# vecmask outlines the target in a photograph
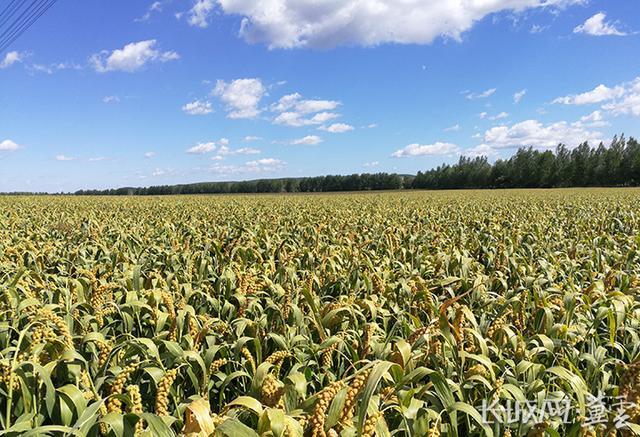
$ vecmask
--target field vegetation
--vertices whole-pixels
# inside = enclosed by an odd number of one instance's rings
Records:
[[[0,425],[4,435],[219,436],[530,436],[633,435],[640,430],[640,189],[590,189],[586,190],[418,192],[301,196],[57,197],[0,197]],[[486,423],[482,416],[482,401],[542,401],[547,399],[567,401],[572,405],[566,421],[553,417],[512,424]],[[599,426],[588,425],[591,395],[624,399],[625,428],[616,429],[616,411],[607,412]]]

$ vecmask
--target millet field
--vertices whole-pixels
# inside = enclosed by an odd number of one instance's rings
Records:
[[[623,436],[640,434],[640,189],[568,189],[556,190],[463,191],[296,195],[125,197],[0,196],[0,435],[12,436],[335,436]],[[565,414],[534,415],[521,421],[486,415],[486,404],[506,406],[515,402],[544,408],[550,401],[569,406]],[[594,421],[594,396],[616,401]]]

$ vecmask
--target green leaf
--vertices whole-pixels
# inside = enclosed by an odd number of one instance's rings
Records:
[[[149,429],[154,437],[174,437],[175,433],[171,429],[165,422],[164,420],[154,414],[147,413],[143,413],[139,415],[145,420]],[[169,421],[174,421],[176,418],[169,418],[168,417]]]
[[[394,363],[386,361],[379,361],[374,364],[367,381],[359,405],[358,424],[357,428],[360,435],[365,422],[369,403],[380,381],[387,372],[393,367],[398,365]]]
[[[227,404],[226,408],[229,409],[235,407],[242,407],[254,412],[259,417],[263,412],[263,408],[261,403],[257,399],[247,396],[241,396]]]
[[[216,432],[221,432],[224,436],[231,437],[261,437],[256,432],[242,423],[238,420],[234,418],[230,418],[221,424],[216,428]]]
[[[486,424],[483,421],[482,415],[472,406],[467,403],[463,402],[456,402],[447,408],[447,412],[448,412],[450,416],[453,411],[459,411],[464,413],[473,419],[478,425],[482,427],[486,437],[493,437],[493,432],[491,428]]]

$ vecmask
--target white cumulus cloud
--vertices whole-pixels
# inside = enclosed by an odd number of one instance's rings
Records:
[[[97,72],[102,73],[114,71],[134,72],[143,68],[147,63],[154,62],[167,62],[173,60],[179,59],[179,54],[174,51],[160,51],[157,47],[157,41],[154,39],[129,43],[122,48],[111,51],[105,50],[93,55],[89,59],[90,63]]]
[[[218,97],[226,104],[228,111],[228,118],[237,119],[256,118],[261,112],[259,106],[261,99],[266,93],[266,89],[261,80],[256,78],[248,78],[244,79],[238,79],[228,82],[218,80],[212,94]]]
[[[339,117],[340,115],[336,113],[328,112],[321,112],[314,115],[308,120],[308,124],[319,124],[324,123],[331,120]]]
[[[231,148],[230,148],[226,145],[221,145],[218,150],[218,152],[217,152],[219,156],[224,156],[233,154],[233,152]]]
[[[209,26],[208,18],[214,9],[215,5],[214,0],[196,0],[194,5],[189,12],[188,22],[191,26],[195,26],[205,28]]]
[[[592,112],[592,113],[582,117],[578,122],[573,123],[574,126],[582,127],[595,128],[605,127],[611,124],[605,120],[600,110],[597,110]]]
[[[8,139],[6,139],[0,142],[0,151],[13,151],[17,150],[22,147],[13,141]]]
[[[622,96],[625,91],[623,86],[617,86],[612,89],[602,84],[592,90],[581,94],[556,98],[552,103],[570,105],[580,105],[600,103],[601,102]]]
[[[553,102],[558,103],[575,105],[592,104],[602,104],[601,109],[615,116],[622,115],[627,115],[640,116],[640,76],[634,79],[634,80],[611,87],[601,84],[591,91],[576,95],[571,95],[555,99]]]
[[[640,76],[630,83],[624,85],[625,91],[620,99],[611,102],[604,105],[603,109],[610,112],[614,115],[632,115],[640,117]]]
[[[602,12],[599,12],[585,21],[585,23],[574,28],[574,33],[581,33],[594,36],[626,36],[626,33],[617,29],[614,23],[605,22],[606,14]]]
[[[290,112],[286,111],[276,116],[273,120],[273,124],[278,124],[295,127],[314,125],[319,125],[328,121],[339,117],[339,114],[326,112],[323,112],[316,114],[309,118],[304,118],[303,114],[296,112]]]
[[[297,127],[313,125],[320,125],[340,116],[332,111],[342,104],[341,102],[333,100],[311,99],[303,99],[299,93],[293,93],[282,97],[275,103],[270,106],[271,111],[279,114],[274,117],[273,122],[275,124]]]
[[[486,144],[482,144],[477,146],[467,149],[462,152],[463,155],[473,158],[484,156],[488,158],[494,158],[498,156],[497,150]]]
[[[335,123],[328,126],[322,126],[318,129],[323,130],[332,133],[343,133],[354,130],[354,127],[348,124],[342,123]]]
[[[265,158],[261,159],[247,162],[246,165],[253,167],[258,166],[274,167],[284,165],[284,161],[278,159],[270,158]]]
[[[0,62],[0,69],[4,69],[22,61],[25,55],[23,53],[16,51],[8,52]]]
[[[575,146],[583,141],[598,142],[603,139],[600,132],[588,130],[581,126],[562,121],[545,125],[539,121],[535,120],[527,120],[508,126],[499,126],[491,128],[484,133],[483,140],[484,144],[497,149],[504,148],[531,147],[543,149],[554,148],[560,143],[570,146]]]
[[[421,156],[449,155],[458,152],[459,148],[456,144],[440,142],[426,145],[415,143],[409,145],[393,153],[391,156],[397,158]]]
[[[311,99],[303,99],[299,92],[281,97],[278,102],[271,105],[271,110],[275,112],[282,112],[290,110],[303,114],[307,114],[325,111],[330,111],[336,109],[340,104],[340,102],[331,100]]]
[[[241,16],[240,36],[250,43],[266,43],[269,48],[330,47],[341,45],[374,46],[385,43],[412,44],[427,44],[439,37],[460,40],[463,33],[472,28],[475,23],[492,14],[502,12],[520,13],[530,9],[557,9],[573,4],[582,4],[584,0],[421,0],[326,0],[322,1],[300,0],[217,0],[223,13]],[[209,16],[214,12],[210,8],[205,15]]]

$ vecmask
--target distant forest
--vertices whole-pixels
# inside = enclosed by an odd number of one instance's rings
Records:
[[[585,142],[573,150],[561,144],[553,151],[539,151],[532,148],[520,148],[511,158],[490,164],[486,156],[473,158],[461,156],[456,164],[450,165],[446,164],[415,175],[406,175],[382,173],[370,174],[334,175],[314,177],[270,179],[230,182],[211,182],[177,185],[152,186],[143,188],[124,188],[104,190],[79,190],[76,195],[154,195],[187,194],[254,193],[364,191],[370,190],[494,188],[535,188],[613,186],[640,186],[640,144],[636,139],[615,136],[609,147],[601,143],[595,148]]]

